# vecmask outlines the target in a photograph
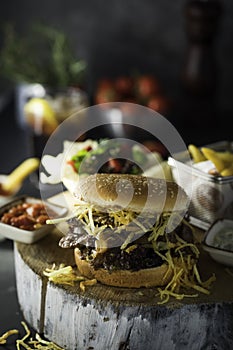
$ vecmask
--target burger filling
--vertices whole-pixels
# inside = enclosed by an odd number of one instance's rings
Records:
[[[186,220],[182,220],[177,213],[163,213],[157,217],[154,215],[141,216],[133,211],[120,210],[105,212],[86,205],[78,208],[77,216],[68,220],[69,227],[69,231],[67,235],[61,239],[60,246],[64,248],[78,247],[81,253],[81,258],[88,261],[96,269],[102,268],[111,272],[118,269],[130,270],[135,271],[142,269],[160,266],[171,257],[176,258],[185,255],[192,259],[196,260],[199,252],[194,244],[192,229]],[[174,229],[170,229],[173,224]]]

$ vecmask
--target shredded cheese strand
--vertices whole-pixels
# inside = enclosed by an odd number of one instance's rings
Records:
[[[124,242],[121,246],[120,249],[124,250],[124,248],[125,250],[130,242],[131,242],[135,235],[133,231],[132,233],[129,234]]]
[[[181,249],[188,247],[190,247],[197,257],[198,257],[200,253],[197,247],[192,243],[186,243],[180,246],[175,249],[176,252],[180,250]]]
[[[34,350],[38,349],[45,350],[63,350],[65,349],[61,347],[54,343],[50,341],[43,340],[39,335],[37,332],[35,336],[36,340],[31,339],[33,338],[28,339],[31,334],[29,329],[25,322],[22,321],[21,323],[26,333],[22,339],[18,339],[16,340],[16,344],[17,350],[21,350],[23,348],[22,347],[27,350]]]
[[[90,279],[92,280],[87,280],[80,282],[80,289],[84,292],[86,290],[86,286],[91,286],[96,284],[97,282],[97,280],[95,279]]]
[[[12,330],[10,330],[6,332],[1,336],[0,337],[0,345],[6,344],[8,337],[14,334],[18,334],[19,332],[18,330],[14,329]]]
[[[208,289],[212,283],[216,279],[214,275],[210,277],[206,282],[202,282],[196,265],[193,258],[191,259],[190,255],[184,256],[181,250],[179,250],[180,257],[172,259],[170,252],[167,252],[166,257],[164,257],[172,270],[173,276],[171,280],[164,289],[158,288],[159,295],[161,300],[158,304],[163,304],[168,302],[171,296],[176,298],[177,300],[181,300],[185,297],[197,297],[199,294],[193,294],[179,293],[180,287],[186,288],[190,288],[207,295],[210,293]]]
[[[47,268],[43,272],[44,276],[48,277],[48,280],[51,281],[56,284],[64,284],[72,286],[75,284],[73,283],[77,281],[81,281],[85,278],[81,276],[77,276],[74,272],[72,267],[70,266],[65,266],[64,268],[64,264],[61,264],[57,270],[55,270],[55,266],[53,264],[53,267],[51,269]]]
[[[51,269],[47,268],[43,272],[44,276],[48,277],[48,280],[56,284],[61,284],[74,286],[74,283],[77,281],[83,281],[85,278],[82,276],[80,276],[76,275],[72,267],[70,266],[64,266],[64,264],[59,264],[61,265],[57,268],[59,269],[55,269],[55,265],[54,263]]]
[[[75,272],[71,266],[65,266],[64,264],[60,264],[57,270],[55,264],[53,264],[51,270],[50,268],[46,268],[43,272],[43,273],[49,280],[50,281],[56,284],[67,285],[75,286],[74,285],[75,282],[80,282],[79,286],[82,291],[85,291],[85,287],[87,286],[91,286],[97,283],[97,279],[88,279],[83,276],[78,276]]]

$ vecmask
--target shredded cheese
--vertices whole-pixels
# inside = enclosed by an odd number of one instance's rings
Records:
[[[180,291],[193,289],[194,290],[206,294],[210,294],[209,289],[211,285],[216,279],[214,275],[210,277],[206,282],[202,282],[196,264],[200,254],[196,244],[187,242],[175,233],[176,242],[174,243],[169,242],[166,232],[166,228],[168,224],[169,214],[162,214],[159,218],[150,235],[148,240],[150,241],[156,254],[160,256],[168,265],[168,271],[164,277],[167,277],[168,273],[172,272],[172,280],[163,288],[158,288],[160,299],[159,304],[163,304],[169,301],[170,296],[174,297],[178,300],[181,300],[185,297],[197,297],[199,294],[188,294]],[[162,236],[166,239],[162,242],[158,240],[159,236]],[[175,218],[174,223],[179,219],[176,214]],[[170,253],[173,248],[175,255]],[[161,251],[168,249],[165,254]],[[189,253],[187,253],[187,248],[189,249]],[[188,225],[193,230],[192,226]]]
[[[25,334],[21,339],[17,339],[15,343],[16,345],[16,349],[19,350],[25,349],[28,350],[65,350],[65,349],[50,341],[43,340],[36,332],[35,339],[29,338],[31,335],[29,328],[26,323],[22,321],[21,323],[25,331]],[[13,334],[19,334],[19,330],[13,329],[14,330],[10,330],[3,334],[0,338],[0,345],[2,345],[6,344],[8,337]]]
[[[64,264],[60,264],[58,268],[56,270],[56,265],[54,264],[53,263],[52,268],[46,268],[43,272],[43,273],[47,278],[48,276],[48,280],[56,284],[67,285],[74,286],[76,282],[80,282],[79,286],[82,291],[85,291],[85,287],[87,286],[91,286],[97,283],[97,279],[88,279],[83,276],[78,276],[75,271],[71,266],[65,266]]]
[[[183,244],[179,246],[175,249],[176,252],[186,247],[190,247],[196,256],[197,257],[198,257],[200,253],[199,252],[198,248],[192,243],[187,243]]]
[[[192,294],[180,293],[180,289],[182,288],[187,290],[192,289],[198,292],[206,294],[210,293],[208,289],[210,286],[216,279],[214,275],[210,277],[206,282],[202,282],[194,259],[190,258],[190,255],[186,256],[182,253],[181,257],[172,259],[171,255],[167,254],[166,260],[172,270],[173,276],[171,280],[164,289],[158,288],[159,295],[161,301],[158,302],[158,304],[163,304],[169,301],[170,296],[174,297],[178,300],[181,300],[186,297],[197,297],[199,294]]]
[[[128,254],[137,248],[137,245],[135,244],[130,246],[126,249],[125,250]]]
[[[60,265],[57,270],[55,265],[54,263],[51,269],[47,268],[43,272],[43,273],[47,278],[48,276],[48,280],[56,284],[61,284],[74,286],[75,281],[81,281],[85,278],[76,274],[71,266],[65,266],[64,264],[60,264]]]
[[[24,328],[26,333],[24,337],[21,339],[16,340],[16,342],[17,350],[21,350],[23,348],[22,347],[27,350],[34,350],[38,349],[43,350],[63,350],[65,349],[61,347],[54,343],[50,341],[47,341],[43,339],[37,333],[35,336],[36,339],[29,338],[31,334],[29,329],[25,322],[21,322]]]
[[[19,332],[18,330],[14,329],[12,330],[10,330],[6,332],[1,336],[0,337],[0,345],[2,345],[6,344],[8,337],[14,334],[18,334]]]
[[[121,249],[123,250],[127,247],[130,242],[131,244],[131,240],[132,242],[135,235],[134,232],[131,232],[127,237],[123,244],[121,245]]]
[[[96,284],[97,282],[97,280],[95,279],[90,279],[92,280],[87,280],[80,282],[80,289],[84,292],[86,290],[86,286],[91,286]]]

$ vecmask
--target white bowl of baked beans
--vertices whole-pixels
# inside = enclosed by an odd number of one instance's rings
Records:
[[[39,240],[52,231],[53,227],[54,226],[46,224],[47,220],[65,216],[68,210],[64,207],[52,203],[28,196],[21,196],[14,199],[0,208],[0,234],[6,238],[16,241],[31,244]]]

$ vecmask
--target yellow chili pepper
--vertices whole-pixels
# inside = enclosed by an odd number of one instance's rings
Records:
[[[205,156],[202,153],[199,148],[192,144],[191,143],[188,147],[188,149],[195,164],[196,163],[201,162],[206,160]]]
[[[211,149],[203,147],[202,149],[201,149],[205,157],[213,163],[220,174],[224,169],[225,169],[229,167],[232,163],[231,161],[227,161],[222,159],[218,154],[217,152]]]

